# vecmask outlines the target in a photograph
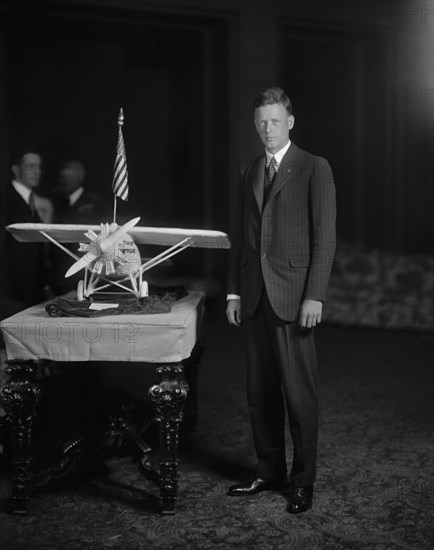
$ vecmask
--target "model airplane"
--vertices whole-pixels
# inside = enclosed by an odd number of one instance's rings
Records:
[[[212,248],[230,248],[228,236],[223,232],[207,230],[195,230],[141,227],[136,227],[141,218],[137,217],[119,227],[116,223],[87,226],[83,225],[17,223],[5,227],[19,242],[43,242],[47,239],[75,260],[64,276],[68,277],[84,269],[84,279],[79,281],[77,289],[77,300],[82,301],[92,295],[105,291],[113,285],[121,292],[128,292],[140,298],[148,295],[148,285],[142,276],[145,272],[189,247]],[[137,244],[147,244],[169,246],[169,248],[155,257],[143,263],[141,259]],[[80,256],[72,252],[60,243],[79,243],[78,252],[85,253]],[[89,241],[83,244],[83,236]]]

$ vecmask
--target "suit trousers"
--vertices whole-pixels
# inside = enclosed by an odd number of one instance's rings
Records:
[[[285,322],[275,314],[264,288],[260,302],[253,316],[245,321],[248,366],[247,389],[248,407],[252,426],[254,443],[258,460],[256,476],[267,478],[281,478],[286,476],[287,470],[285,451],[285,403],[287,410],[293,446],[293,459],[290,479],[293,486],[302,487],[314,483],[316,474],[316,461],[318,430],[317,363],[313,329],[301,329],[297,322]]]

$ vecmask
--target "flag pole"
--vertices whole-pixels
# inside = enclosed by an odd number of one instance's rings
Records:
[[[122,109],[121,107],[119,112],[118,119],[118,142],[119,140],[119,136],[122,131],[122,127],[124,123],[123,107]],[[115,191],[114,194],[114,199],[113,218],[113,222],[115,225],[116,221],[117,201],[117,195]]]
[[[113,224],[116,224],[116,219],[117,201],[117,196],[118,195],[114,194],[114,200],[113,217]]]
[[[116,224],[117,197],[127,202],[129,193],[128,184],[128,175],[127,164],[124,141],[123,139],[122,128],[124,121],[123,109],[121,108],[119,112],[118,121],[118,136],[116,150],[116,158],[114,167],[113,182],[114,205],[113,212],[113,224]]]

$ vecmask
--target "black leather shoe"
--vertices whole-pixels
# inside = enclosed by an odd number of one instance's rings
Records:
[[[288,513],[294,514],[298,514],[304,512],[308,510],[312,507],[313,495],[313,485],[303,487],[293,487],[289,498],[289,502],[286,509]]]
[[[230,496],[247,496],[254,495],[260,492],[268,490],[281,490],[288,486],[287,480],[283,479],[278,479],[280,480],[262,478],[258,477],[249,482],[237,484],[230,487],[227,494]]]

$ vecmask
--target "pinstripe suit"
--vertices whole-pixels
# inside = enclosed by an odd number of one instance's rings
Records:
[[[248,371],[248,401],[258,462],[257,476],[276,479],[286,474],[284,431],[284,412],[286,403],[294,449],[291,481],[296,487],[314,483],[318,426],[317,397],[317,370],[313,330],[302,331],[298,324],[300,306],[305,298],[324,301],[335,248],[335,192],[332,173],[327,160],[307,153],[292,143],[282,160],[265,204],[264,197],[265,157],[262,155],[243,167],[241,173],[230,259],[228,293],[241,295],[241,310],[247,337]]]

